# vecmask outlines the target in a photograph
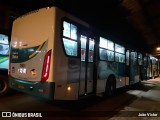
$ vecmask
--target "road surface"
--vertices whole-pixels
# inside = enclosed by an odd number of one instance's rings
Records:
[[[142,85],[138,88],[134,87],[130,88],[131,89],[126,92],[120,92],[115,96],[111,98],[105,98],[97,97],[95,96],[84,99],[77,102],[61,101],[49,101],[28,95],[29,94],[19,93],[12,93],[6,96],[0,98],[0,111],[1,116],[0,120],[26,120],[38,118],[36,119],[50,120],[48,119],[57,120],[55,119],[62,120],[69,120],[73,119],[80,120],[84,119],[83,120],[87,119],[92,120],[127,120],[155,120],[159,119],[160,120],[160,78],[155,78],[157,79],[146,80],[148,81],[142,81]],[[9,114],[13,117],[5,117]],[[4,112],[8,112],[8,114],[6,113]]]

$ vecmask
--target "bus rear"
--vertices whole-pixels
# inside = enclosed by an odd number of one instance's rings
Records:
[[[13,26],[11,39],[10,66],[10,73],[9,71],[10,79],[10,87],[19,91],[25,92],[36,96],[42,96],[49,99],[52,99],[53,97],[50,91],[52,91],[54,87],[54,83],[48,80],[52,80],[52,75],[49,74],[51,69],[50,64],[52,63],[53,43],[53,36],[54,30],[53,32],[54,14],[54,8],[44,8],[30,13],[28,13],[20,17],[14,21]]]

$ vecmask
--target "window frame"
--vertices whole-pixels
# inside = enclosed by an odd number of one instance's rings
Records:
[[[62,48],[64,53],[67,57],[76,58],[80,58],[80,53],[79,55],[80,51],[80,46],[79,33],[79,29],[80,25],[74,21],[68,18],[64,17],[61,19],[61,36],[60,34],[62,44]],[[73,39],[72,40],[71,35],[70,33],[70,38],[63,35],[63,31],[64,29],[63,25],[64,21],[70,23],[70,27],[71,25],[75,25],[77,28],[77,39]],[[64,38],[71,41],[77,42],[77,55],[75,56],[67,54],[63,40]],[[71,33],[71,30],[70,31]]]
[[[101,61],[114,62],[115,60],[115,45],[114,41],[110,40],[103,36],[99,36],[99,42],[98,46],[99,46],[98,52],[99,56],[98,54],[99,58],[100,62]],[[102,49],[106,51],[106,56],[107,54],[106,60],[102,59],[101,60],[100,53],[100,49]],[[106,45],[107,45],[104,49],[104,47],[100,47],[100,38],[105,39],[107,41]],[[110,51],[114,53],[113,60],[109,60],[108,57],[108,56],[107,52]],[[113,42],[113,48],[114,46],[113,50],[109,49],[108,50],[108,41]]]
[[[113,44],[115,45],[114,50],[115,48],[115,62],[125,64],[126,62],[126,54],[125,47],[117,43]],[[124,55],[124,62],[116,61],[116,53],[121,54],[119,55]],[[118,45],[124,48],[124,53],[118,52],[116,50],[116,45]]]

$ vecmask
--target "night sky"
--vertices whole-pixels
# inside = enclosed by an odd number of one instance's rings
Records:
[[[126,44],[131,45],[136,48],[142,48],[142,44],[145,47],[144,41],[142,36],[135,30],[133,26],[129,23],[128,22],[126,18],[129,14],[129,13],[119,6],[120,0],[98,0],[100,1],[91,0],[85,1],[87,0],[1,0],[0,4],[10,6],[14,9],[15,7],[19,13],[22,14],[37,9],[48,6],[57,6],[62,9],[85,21],[98,30],[103,31],[109,39],[116,41],[123,44],[124,43],[128,43]],[[137,41],[142,41],[138,44],[137,45]]]

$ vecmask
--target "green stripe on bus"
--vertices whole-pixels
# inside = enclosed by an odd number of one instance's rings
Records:
[[[3,57],[1,58],[0,59],[0,63],[4,62],[4,61],[8,60],[8,57]]]
[[[20,49],[21,48],[15,48],[11,47],[11,55],[10,62],[13,63],[18,63],[27,61],[31,59],[36,56],[43,47],[45,45],[46,41],[40,45],[32,47]]]
[[[37,53],[37,51],[41,50],[41,49],[44,44],[44,43],[40,45],[37,49],[36,51],[35,49],[35,53],[34,51],[30,56],[29,54],[29,58],[30,58],[34,57]]]

